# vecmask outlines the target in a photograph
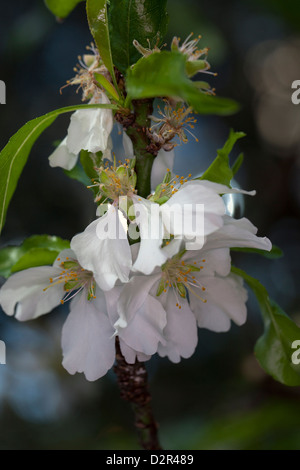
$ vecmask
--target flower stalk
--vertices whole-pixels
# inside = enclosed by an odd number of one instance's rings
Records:
[[[158,437],[158,426],[154,418],[151,403],[151,397],[148,385],[148,375],[144,363],[137,361],[133,364],[128,364],[122,354],[120,347],[119,339],[116,337],[116,362],[114,368],[118,381],[121,397],[125,400],[131,403],[135,418],[135,426],[138,434],[141,447],[146,450],[160,450],[161,448]]]
[[[148,376],[144,363],[137,360],[134,364],[128,364],[122,354],[118,337],[116,339],[116,359],[114,370],[117,376],[121,397],[125,400],[131,403],[135,418],[135,425],[141,447],[146,450],[160,450],[161,448],[158,437],[158,426],[154,418],[151,403],[151,397],[148,384]],[[153,99],[146,99],[144,100],[138,100],[133,102],[134,110],[133,118],[128,126],[123,122],[122,123],[127,130],[127,135],[131,138],[134,150],[134,154],[136,158],[135,171],[137,175],[137,191],[140,196],[146,198],[151,192],[151,172],[154,160],[157,152],[151,149],[151,143],[147,131],[151,125],[151,121],[149,117],[153,111]]]

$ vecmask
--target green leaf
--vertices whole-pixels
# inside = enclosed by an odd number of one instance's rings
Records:
[[[167,31],[168,17],[166,9],[167,0],[111,0],[109,11],[109,22],[112,52],[114,62],[118,69],[124,74],[129,67],[140,59],[141,55],[133,45],[133,41],[136,40],[145,48],[149,48],[150,41],[150,49],[161,43]]]
[[[199,179],[203,180],[207,180],[226,185],[230,187],[230,183],[234,175],[234,170],[230,166],[229,155],[233,148],[237,140],[245,136],[244,132],[235,132],[231,129],[228,139],[225,144],[223,148],[217,151],[217,156],[210,166],[205,172]],[[236,169],[241,162],[241,157],[238,157],[239,163],[235,162]]]
[[[90,29],[95,41],[101,57],[111,76],[113,80],[116,90],[118,90],[117,82],[116,82],[112,57],[109,33],[108,25],[107,10],[107,0],[87,0],[87,15]],[[124,28],[124,25],[121,26]]]
[[[79,161],[72,170],[64,170],[64,173],[70,178],[80,182],[81,183],[86,186],[89,186],[91,183],[91,181],[85,172],[83,167],[81,163]]]
[[[93,73],[95,78],[98,82],[114,100],[119,101],[119,97],[118,93],[114,87],[107,79],[105,76],[97,73]]]
[[[15,273],[29,268],[48,265],[52,265],[56,258],[59,253],[55,251],[44,248],[32,248],[23,256],[19,260],[11,269],[11,273]]]
[[[60,252],[62,250],[70,248],[70,243],[69,241],[56,236],[44,235],[34,235],[26,239],[25,239],[21,246],[26,250],[33,248],[47,248],[47,249]]]
[[[100,167],[102,160],[102,152],[98,152],[97,154],[93,154],[87,151],[82,150],[80,154],[80,160],[74,168],[70,171],[64,170],[65,174],[72,179],[76,180],[83,184],[90,189],[91,189],[95,197],[99,192],[99,186],[94,186],[94,180],[99,178],[99,174],[95,171],[95,167]]]
[[[233,272],[242,277],[253,291],[257,298],[262,314],[264,322],[264,334],[257,342],[255,348],[255,353],[258,360],[263,369],[275,379],[283,384],[291,386],[300,386],[300,365],[296,365],[292,363],[292,355],[294,351],[291,344],[296,340],[300,340],[300,329],[285,313],[276,303],[269,298],[268,293],[264,286],[257,280],[248,275],[243,271],[237,268],[232,268]]]
[[[14,266],[24,253],[24,250],[19,246],[9,246],[4,248],[0,249],[0,276],[2,276],[6,278],[10,276],[12,266]]]
[[[43,265],[52,264],[56,257],[61,251],[70,247],[70,242],[55,236],[43,235],[35,235],[25,240],[20,246],[8,246],[0,249],[0,276],[9,277],[12,273],[31,267]]]
[[[102,152],[98,152],[95,154],[91,154],[90,152],[83,150],[80,154],[80,161],[84,170],[86,174],[93,183],[94,178],[95,179],[99,179],[99,174],[96,172],[95,167],[99,168],[101,166],[102,162]]]
[[[269,259],[277,259],[282,257],[283,253],[281,249],[275,245],[273,245],[271,251],[267,251],[259,249],[253,248],[231,248],[232,251],[250,253],[254,253],[259,254]]]
[[[186,56],[178,52],[161,51],[140,59],[134,67],[128,70],[126,82],[126,86],[128,94],[128,99],[139,99],[157,97],[179,97],[189,104],[197,113],[204,114],[228,115],[236,112],[239,107],[235,101],[228,99],[202,93],[194,82],[187,77],[186,72]]]
[[[0,233],[3,227],[8,206],[16,188],[18,180],[27,161],[30,152],[33,145],[42,132],[50,126],[59,115],[85,108],[95,108],[118,109],[117,106],[108,104],[99,104],[95,105],[78,105],[62,108],[51,112],[28,122],[12,137],[8,143],[0,153]]]
[[[242,152],[237,158],[234,163],[232,167],[232,173],[234,177],[237,172],[238,172],[243,162],[244,158],[244,154]]]
[[[84,0],[45,0],[45,3],[48,8],[56,17],[60,18],[64,18],[68,16],[73,10],[77,5],[79,3]]]

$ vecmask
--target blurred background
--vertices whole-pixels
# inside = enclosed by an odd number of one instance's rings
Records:
[[[225,142],[230,128],[247,132],[247,137],[240,141],[235,153],[245,152],[245,162],[236,179],[244,189],[257,189],[257,197],[238,202],[238,214],[244,202],[244,213],[259,229],[259,233],[268,237],[283,249],[285,257],[274,261],[247,254],[239,255],[234,262],[262,281],[276,301],[300,324],[300,107],[291,103],[291,83],[300,78],[300,2],[295,0],[169,0],[169,42],[175,34],[183,38],[192,31],[203,36],[199,47],[210,47],[209,61],[219,77],[209,79],[219,95],[235,98],[243,107],[237,115],[225,118],[199,117],[195,132],[201,144],[192,141],[176,149],[175,169],[181,174],[198,173],[205,169]],[[262,332],[262,323],[255,299],[250,294],[247,324],[239,328],[233,326],[229,333],[219,334],[199,329],[199,343],[195,356],[176,365],[155,356],[148,364],[155,415],[160,424],[161,443],[167,449],[300,449],[300,389],[281,386],[263,373],[253,355],[254,344]],[[0,449],[136,449],[137,445],[130,407],[120,400],[113,372],[95,383],[88,383],[82,375],[69,376],[61,366],[60,331],[67,312],[63,307],[33,323],[21,324],[0,312],[0,338],[7,344],[7,366],[0,365]],[[63,22],[57,22],[41,0],[7,2],[0,15],[0,77],[7,85],[7,104],[0,107],[0,148],[28,120],[54,109],[81,102],[74,88],[65,88],[61,96],[59,90],[73,74],[77,58],[91,41],[83,3]],[[68,179],[60,169],[50,169],[47,158],[53,149],[53,142],[64,138],[70,117],[63,116],[43,134],[34,146],[10,206],[0,245],[17,244],[30,235],[46,233],[68,238],[83,230],[94,217],[93,196],[80,183]]]

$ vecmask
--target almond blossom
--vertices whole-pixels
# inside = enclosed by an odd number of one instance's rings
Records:
[[[134,207],[135,211],[140,213],[139,224],[141,243],[139,254],[133,266],[134,270],[149,274],[153,271],[155,267],[161,265],[176,252],[177,240],[185,240],[186,248],[194,250],[202,248],[205,238],[222,227],[224,223],[224,217],[226,210],[226,205],[220,194],[235,193],[254,195],[255,191],[249,192],[204,180],[190,180],[178,176],[158,186],[153,196],[148,200],[133,195]],[[156,237],[149,236],[149,227],[153,225],[151,218],[153,212],[160,218],[160,225],[161,229]],[[153,211],[153,205],[158,203],[158,207]],[[172,248],[175,244],[175,252]],[[196,231],[194,226],[196,222]]]
[[[230,247],[249,247],[270,251],[271,242],[266,238],[256,237],[257,230],[248,219],[235,220],[225,214],[223,218],[224,225],[218,230],[209,235],[203,248],[199,250],[181,250],[150,275],[135,274],[123,288],[118,301],[118,310],[119,318],[114,325],[120,337],[130,346],[148,354],[156,352],[162,356],[168,356],[171,361],[179,362],[181,357],[188,358],[193,354],[197,344],[197,326],[218,332],[230,330],[231,321],[241,326],[246,320],[246,311],[247,292],[243,286],[243,279],[231,272]],[[157,301],[162,305],[157,308]],[[155,306],[150,306],[155,300]]]
[[[92,109],[79,109],[72,114],[67,135],[62,141],[49,158],[49,163],[51,167],[61,167],[67,170],[71,170],[77,163],[79,154],[81,150],[86,150],[92,153],[102,152],[104,158],[111,159],[111,155],[112,143],[110,135],[113,127],[113,117],[112,110],[100,108]],[[109,104],[110,102],[104,93],[98,93],[90,102],[90,104]]]
[[[69,373],[83,372],[88,380],[93,381],[103,376],[113,366],[115,359],[115,330],[113,326],[118,314],[107,308],[111,303],[110,297],[102,291],[96,283],[92,272],[82,268],[72,250],[63,250],[52,266],[45,266],[30,268],[12,275],[0,289],[0,304],[4,312],[20,321],[32,320],[50,312],[59,305],[70,301],[70,312],[63,327],[62,334],[63,365]],[[134,363],[136,359],[147,360],[147,356],[134,350],[120,339],[120,347],[128,363]],[[111,292],[112,299],[116,293]]]

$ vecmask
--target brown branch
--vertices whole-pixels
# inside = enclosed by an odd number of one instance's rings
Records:
[[[119,339],[116,337],[116,364],[114,370],[117,376],[121,396],[124,400],[129,401],[132,405],[135,417],[135,425],[139,438],[140,445],[147,450],[161,450],[158,438],[158,426],[154,418],[151,403],[151,396],[149,390],[147,372],[144,363],[137,361],[133,364],[128,364],[122,354],[120,347]]]

